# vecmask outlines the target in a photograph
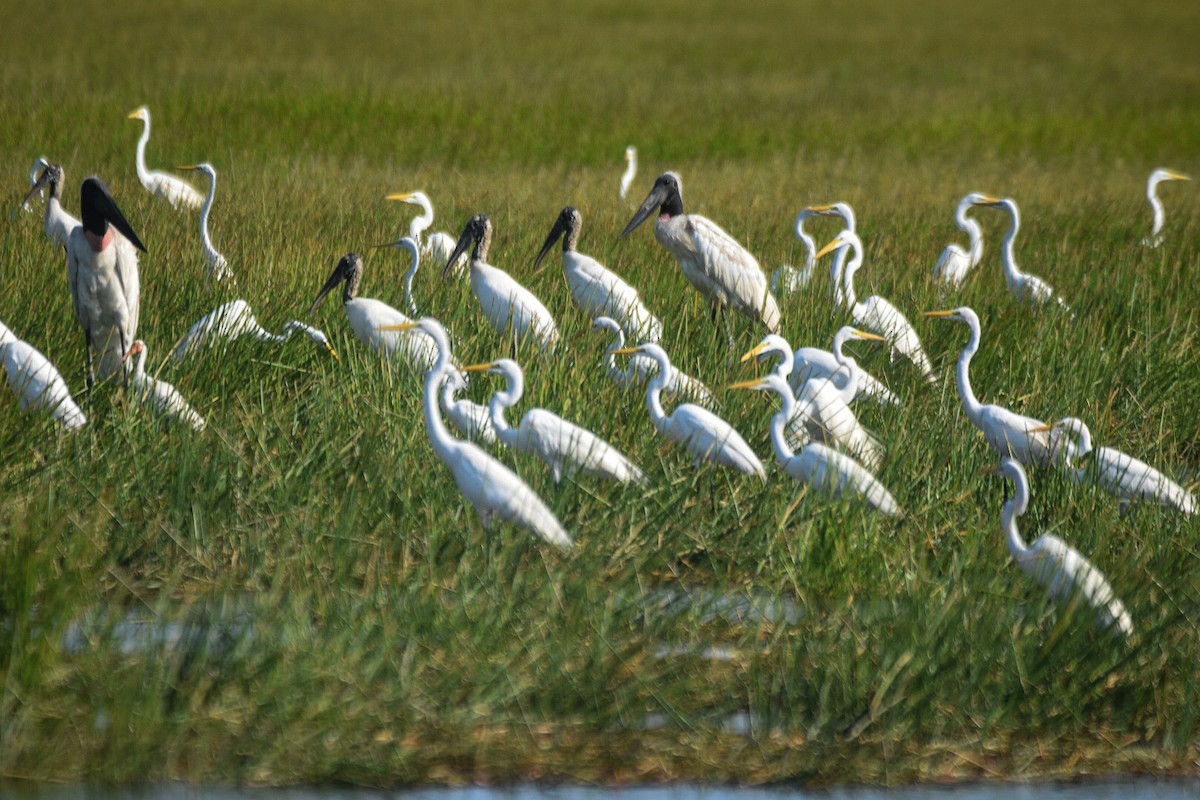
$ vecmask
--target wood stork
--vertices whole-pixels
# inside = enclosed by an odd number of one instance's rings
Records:
[[[126,359],[137,355],[136,368],[131,379],[131,388],[141,405],[150,407],[154,413],[172,423],[185,424],[197,431],[203,431],[206,426],[205,420],[184,398],[172,384],[153,377],[145,373],[145,362],[147,355],[147,348],[141,339],[135,341],[127,354]]]
[[[607,347],[605,355],[608,374],[618,386],[642,390],[649,379],[658,372],[658,364],[654,359],[639,353],[630,356],[628,365],[623,369],[617,366],[614,353],[625,347],[625,335],[620,325],[613,318],[602,316],[595,319],[592,326],[593,330],[610,332],[615,338]],[[704,383],[672,366],[672,372],[664,386],[663,392],[670,398],[679,397],[714,409],[717,404],[712,392]]]
[[[221,305],[203,317],[193,325],[173,350],[172,359],[179,361],[204,348],[210,348],[222,343],[232,342],[243,336],[248,336],[259,341],[275,343],[283,343],[290,339],[295,332],[302,332],[337,359],[337,354],[324,332],[299,320],[292,320],[286,323],[281,333],[274,334],[262,327],[257,320],[248,302],[242,299],[237,299]]]
[[[604,315],[618,321],[629,337],[640,341],[660,342],[663,331],[663,323],[647,309],[634,288],[593,258],[578,252],[577,247],[582,221],[581,215],[577,208],[569,206],[563,209],[546,239],[534,263],[535,271],[556,242],[561,238],[563,271],[577,306],[593,321]]]
[[[168,201],[173,208],[184,208],[194,210],[201,207],[204,197],[192,186],[179,178],[160,171],[152,171],[147,168],[145,157],[145,150],[151,134],[150,112],[147,106],[141,106],[128,114],[128,119],[132,120],[136,119],[144,122],[144,129],[137,146],[136,159],[136,168],[139,179],[149,193],[163,198]]]
[[[147,250],[117,205],[107,186],[100,178],[93,176],[84,180],[81,186],[81,224],[70,231],[66,245],[68,276],[75,313],[85,334],[89,391],[94,383],[93,351],[100,352],[99,374],[102,380],[120,374],[125,375],[125,358],[136,337],[139,312],[140,285],[137,250]]]
[[[623,202],[626,198],[628,189],[637,175],[637,149],[632,145],[628,145],[625,151],[625,159],[627,166],[621,178],[619,196]]]
[[[536,296],[506,273],[486,262],[493,232],[491,223],[487,215],[479,214],[469,220],[443,270],[443,278],[448,274],[454,260],[473,245],[470,263],[470,279],[473,292],[482,307],[485,316],[494,329],[503,335],[509,332],[517,342],[531,337],[545,351],[551,351],[558,345],[559,333],[552,315]]]
[[[471,442],[457,440],[447,431],[438,409],[437,390],[442,381],[453,369],[449,342],[444,329],[436,319],[426,317],[417,322],[403,323],[401,327],[409,329],[398,333],[412,333],[418,328],[435,343],[438,355],[424,382],[424,414],[428,437],[436,455],[451,472],[460,490],[479,514],[485,527],[490,528],[498,518],[527,529],[548,542],[562,548],[572,548],[573,542],[555,515],[529,486],[509,468]]]
[[[422,253],[433,265],[447,262],[455,247],[456,241],[450,234],[443,232],[434,232],[424,238],[424,233],[434,222],[434,212],[430,199],[423,191],[388,194],[385,199],[389,201],[399,201],[420,206],[423,213],[411,220],[409,236],[416,241]],[[468,266],[467,257],[465,253],[456,258],[451,266],[451,273],[456,277],[465,276]]]
[[[1002,505],[1001,526],[1011,556],[1022,570],[1036,579],[1055,601],[1069,601],[1077,595],[1096,611],[1098,625],[1128,638],[1134,634],[1133,622],[1128,612],[1101,571],[1076,549],[1054,534],[1046,532],[1027,547],[1019,532],[1016,519],[1026,512],[1030,495],[1027,476],[1020,463],[1012,458],[1002,456],[999,471],[1015,485],[1015,496]]]
[[[684,213],[680,176],[673,172],[666,172],[657,179],[652,190],[621,234],[622,238],[626,237],[658,209],[659,215],[655,224],[655,239],[676,258],[685,277],[718,310],[732,308],[765,325],[769,332],[779,332],[780,312],[775,299],[768,290],[767,280],[755,258],[728,234],[713,222],[702,216]]]
[[[226,259],[214,246],[209,232],[208,224],[215,195],[217,180],[217,174],[214,167],[207,163],[176,167],[180,170],[200,172],[210,178],[210,185],[207,195],[204,199],[199,222],[202,247],[208,267],[209,276],[219,283],[234,276],[232,269],[228,266]]]
[[[967,234],[969,239],[968,251],[953,243],[946,247],[935,266],[933,274],[936,281],[947,287],[956,288],[960,286],[969,272],[979,264],[983,254],[983,234],[981,224],[966,214],[974,207],[998,202],[998,198],[978,192],[974,192],[964,196],[956,207],[955,220],[958,228]]]
[[[506,389],[494,393],[489,405],[492,426],[501,441],[518,452],[535,455],[550,467],[555,483],[560,483],[564,473],[579,472],[620,482],[644,482],[645,476],[641,469],[613,446],[589,430],[543,408],[533,408],[527,411],[516,428],[510,427],[505,417],[505,410],[520,402],[524,389],[524,374],[519,364],[511,359],[500,359],[494,362],[466,366],[464,372],[483,371],[502,376],[506,382]]]
[[[1016,202],[1010,198],[998,199],[989,197],[989,201],[976,204],[1006,210],[1011,218],[1011,225],[1003,240],[1002,257],[1006,282],[1011,294],[1017,299],[1041,307],[1053,299],[1066,310],[1067,305],[1061,297],[1056,295],[1051,286],[1044,280],[1038,276],[1022,272],[1017,266],[1014,255],[1014,243],[1020,227],[1020,215]]]
[[[840,216],[843,220],[845,229],[855,230],[856,220],[851,206],[846,203],[840,203],[808,206],[799,212],[794,225],[795,235],[804,247],[805,255],[804,264],[799,268],[788,265],[781,266],[772,273],[771,291],[778,296],[791,294],[809,285],[815,268],[817,247],[814,238],[805,231],[805,224],[808,219],[819,216]]]
[[[733,426],[710,411],[697,405],[687,403],[676,406],[670,415],[665,413],[660,399],[672,369],[668,355],[659,345],[647,343],[636,347],[625,348],[615,351],[613,355],[631,355],[642,353],[658,362],[659,371],[646,385],[646,397],[649,414],[656,429],[672,441],[682,446],[693,455],[695,468],[699,469],[702,461],[710,461],[766,480],[765,470],[758,457]]]
[[[832,277],[835,293],[835,301],[849,310],[856,327],[878,333],[888,342],[892,351],[910,359],[922,372],[930,384],[938,381],[930,362],[923,350],[915,329],[905,316],[883,296],[873,295],[862,302],[858,302],[854,286],[854,275],[863,263],[862,242],[856,233],[847,229],[817,254],[819,259],[831,251],[837,250],[832,271]],[[847,255],[852,251],[854,255],[847,264]]]
[[[774,391],[782,400],[782,408],[771,418],[771,438],[777,461],[792,478],[836,497],[852,497],[889,516],[903,516],[903,511],[890,492],[871,472],[849,456],[842,454],[819,442],[808,442],[798,455],[785,435],[785,429],[794,417],[796,401],[786,381],[774,373],[762,378],[733,384],[730,388],[763,391]]]
[[[28,202],[34,194],[48,188],[49,195],[46,201],[44,224],[45,235],[54,243],[65,249],[71,231],[81,225],[81,221],[66,211],[61,205],[61,194],[65,179],[62,166],[47,161],[40,170],[37,178],[23,204]]]
[[[387,328],[412,321],[405,315],[379,300],[357,297],[364,267],[362,257],[352,252],[342,257],[310,307],[309,315],[315,312],[326,296],[340,284],[344,283],[343,296],[344,309],[352,328],[359,340],[390,360],[400,358],[422,374],[434,365],[438,356],[437,344],[424,328],[416,326],[401,331]]]
[[[1052,463],[1053,452],[1045,423],[1034,418],[1018,414],[1002,406],[992,404],[982,405],[973,392],[969,374],[970,363],[980,344],[981,328],[979,318],[971,308],[965,306],[951,310],[926,312],[926,316],[964,322],[971,329],[971,338],[958,359],[956,376],[959,395],[966,414],[971,422],[982,431],[987,441],[1001,457],[1011,456],[1027,466],[1047,467]]]
[[[1147,183],[1146,195],[1153,212],[1153,225],[1151,234],[1141,242],[1144,246],[1155,248],[1161,244],[1162,240],[1161,232],[1165,221],[1164,207],[1157,194],[1157,188],[1160,183],[1166,181],[1188,181],[1192,179],[1188,176],[1168,169],[1159,168],[1152,172]]]
[[[9,384],[13,392],[19,399],[21,412],[48,411],[54,419],[69,430],[75,430],[86,424],[86,416],[74,401],[65,381],[55,366],[38,350],[12,333],[4,324],[0,322],[0,362],[5,368]]]

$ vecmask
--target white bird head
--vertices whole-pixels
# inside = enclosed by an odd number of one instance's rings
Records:
[[[431,209],[431,202],[427,194],[421,191],[394,193],[385,196],[385,200],[390,201],[398,201],[420,206],[424,209]]]
[[[935,318],[949,319],[963,322],[971,326],[977,330],[980,326],[980,322],[976,313],[970,307],[964,306],[953,309],[924,312],[923,316]]]
[[[636,148],[632,145],[628,145],[625,151],[625,160],[628,162],[635,162],[637,157],[637,153]]]
[[[1065,417],[1052,424],[1036,427],[1029,430],[1029,434],[1049,432],[1051,450],[1056,460],[1069,461],[1086,456],[1093,451],[1092,439],[1089,428],[1081,419],[1074,417]]]
[[[1152,173],[1149,180],[1150,185],[1152,186],[1164,181],[1191,181],[1190,176],[1167,169],[1159,168]]]
[[[776,334],[769,334],[757,345],[743,355],[740,360],[744,363],[755,357],[760,362],[773,356],[790,357],[793,353],[793,349],[783,337]]]
[[[848,229],[843,231],[833,240],[824,247],[815,255],[818,260],[831,252],[855,245],[861,250],[861,240],[854,231]]]
[[[786,380],[773,372],[762,377],[745,381],[737,382],[728,386],[729,390],[744,389],[756,391],[773,391],[782,396],[791,396],[791,389]]]
[[[127,119],[134,120],[140,120],[148,124],[150,121],[150,112],[148,106],[143,105],[128,113]]]
[[[21,205],[25,205],[37,193],[48,186],[53,197],[61,198],[61,187],[65,179],[63,170],[60,165],[48,162],[43,156],[35,164],[35,172],[38,173],[33,181],[29,192],[22,201]]]
[[[176,169],[180,171],[190,171],[199,172],[215,180],[216,176],[216,170],[210,163],[204,162],[193,165],[189,165],[177,166]]]

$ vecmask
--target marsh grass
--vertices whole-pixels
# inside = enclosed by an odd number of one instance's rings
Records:
[[[1143,180],[1159,164],[1198,174],[1194,4],[1099,8],[1091,4],[863,4],[834,11],[780,3],[575,4],[359,3],[91,4],[49,22],[35,3],[14,8],[0,36],[0,152],[14,205],[30,160],[42,152],[65,165],[69,185],[101,173],[145,241],[141,326],[154,372],[177,385],[210,422],[205,434],[165,429],[106,385],[82,400],[90,423],[74,436],[0,403],[0,774],[65,780],[395,784],[543,779],[854,782],[1196,770],[1200,584],[1196,523],[1149,508],[1122,517],[1104,492],[1035,472],[1026,535],[1053,529],[1092,557],[1128,605],[1139,634],[1128,644],[1094,630],[1088,610],[1056,607],[1010,562],[997,526],[1006,486],[979,473],[994,457],[961,412],[951,373],[967,329],[919,317],[922,310],[969,303],[985,323],[972,374],[978,395],[1045,419],[1082,415],[1097,438],[1194,482],[1200,462],[1196,294],[1200,206],[1194,184],[1166,185],[1167,243],[1153,251],[1136,246],[1149,227]],[[772,465],[766,485],[692,463],[652,431],[642,397],[611,386],[599,365],[605,343],[572,306],[556,262],[533,277],[532,259],[563,204],[582,209],[582,248],[628,277],[667,324],[665,343],[677,364],[716,388],[748,375],[649,231],[616,238],[656,173],[680,170],[690,210],[709,215],[752,248],[767,269],[800,259],[791,220],[805,204],[845,199],[856,207],[867,253],[858,293],[886,295],[912,318],[944,381],[931,391],[909,366],[861,344],[854,353],[905,399],[901,410],[861,409],[890,454],[879,475],[909,513],[899,524],[801,490]],[[552,360],[525,351],[527,400],[590,426],[648,470],[646,490],[583,480],[556,487],[540,462],[500,453],[552,506],[579,544],[564,555],[507,526],[486,533],[430,450],[421,422],[419,380],[382,362],[354,339],[335,296],[315,314],[343,358],[335,363],[300,338],[279,349],[241,341],[175,365],[167,355],[191,322],[236,293],[270,329],[303,314],[339,256],[353,248],[367,258],[362,294],[400,305],[403,258],[369,247],[405,232],[413,209],[381,200],[390,191],[421,188],[433,195],[438,229],[457,234],[470,214],[485,210],[496,224],[493,261],[529,283],[558,319],[569,349]],[[35,215],[18,215],[0,240],[3,321],[53,359],[79,394],[84,357],[61,266]],[[1077,318],[1015,306],[1000,279],[999,245],[1008,220],[984,209],[985,264],[957,295],[943,298],[929,277],[961,195],[975,189],[1016,197],[1024,214],[1016,258],[1069,299]],[[220,176],[211,234],[238,274],[235,293],[208,285],[193,216],[175,213],[140,189],[131,162],[140,127],[123,115],[143,101],[153,109],[152,168],[211,160]],[[447,323],[464,364],[506,353],[468,292],[426,263],[417,279],[418,304]],[[784,299],[785,332],[794,342],[827,344],[836,328],[824,263],[810,291]],[[773,403],[753,393],[719,392],[723,412],[764,456]],[[621,152],[633,141],[643,160],[627,206],[616,201]],[[183,625],[182,640],[128,640],[127,620]],[[790,602],[798,614],[746,614],[742,603]],[[747,350],[761,333],[739,317],[735,337]],[[483,401],[495,383],[481,376],[468,393]],[[814,223],[821,244],[838,230]]]

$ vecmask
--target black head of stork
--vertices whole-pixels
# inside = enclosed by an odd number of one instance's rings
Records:
[[[621,234],[622,239],[627,236],[644,222],[657,208],[661,214],[672,217],[682,215],[684,211],[682,196],[681,180],[678,174],[674,172],[666,172],[657,179],[650,193]]]
[[[543,245],[535,261],[534,267],[536,271],[543,259],[559,239],[565,236],[563,248],[564,253],[576,249],[579,232],[582,224],[582,216],[577,208],[569,206],[563,209]]]
[[[492,228],[490,220],[486,214],[478,214],[469,219],[454,249],[443,268],[443,279],[449,274],[451,267],[464,252],[473,244],[472,260],[485,259],[489,248],[492,234]]]
[[[345,281],[343,300],[346,304],[356,297],[364,265],[361,256],[354,252],[349,252],[341,258],[311,306],[308,313],[310,317],[329,293]]]
[[[126,237],[133,245],[143,252],[147,250],[120,209],[104,181],[94,175],[84,180],[81,187],[81,219],[84,230],[102,239],[107,232],[110,224]]]

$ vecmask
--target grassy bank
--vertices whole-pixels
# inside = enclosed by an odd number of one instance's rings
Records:
[[[141,328],[154,370],[193,321],[232,294],[206,282],[194,217],[173,212],[138,185],[132,157],[141,126],[123,117],[142,102],[153,110],[152,167],[211,161],[221,175],[211,231],[262,323],[272,329],[303,313],[343,252],[366,252],[363,294],[400,306],[403,258],[366,247],[404,233],[413,210],[382,201],[386,192],[424,188],[435,200],[438,229],[458,233],[469,214],[489,212],[496,226],[492,261],[527,283],[554,312],[570,350],[545,362],[526,352],[528,400],[592,427],[647,469],[646,491],[582,479],[556,488],[541,463],[500,453],[550,504],[579,544],[564,555],[507,526],[486,533],[426,443],[416,377],[384,364],[355,339],[335,301],[316,314],[343,358],[334,362],[299,339],[280,349],[243,342],[161,370],[210,421],[205,434],[166,430],[105,386],[84,402],[90,424],[73,436],[0,396],[0,775],[68,780],[390,784],[520,779],[883,782],[979,777],[1197,771],[1200,570],[1196,522],[1147,508],[1120,519],[1113,498],[1036,472],[1026,534],[1052,529],[1091,556],[1129,607],[1139,635],[1121,643],[1053,605],[1010,561],[997,525],[1005,484],[980,473],[995,457],[964,417],[950,376],[967,329],[919,318],[919,311],[969,303],[985,323],[972,374],[980,397],[1044,419],[1081,415],[1097,438],[1192,482],[1200,468],[1196,292],[1200,261],[1200,199],[1195,184],[1166,185],[1167,243],[1153,251],[1136,246],[1150,228],[1143,181],[1157,165],[1199,175],[1200,85],[1194,4],[1009,4],[1003,9],[874,1],[845,11],[772,2],[741,10],[712,2],[655,4],[273,3],[249,10],[219,2],[96,4],[50,20],[40,4],[21,3],[0,35],[0,163],[15,206],[30,162],[42,153],[64,164],[70,187],[90,173],[104,175],[143,240]],[[804,492],[772,465],[768,485],[693,465],[651,430],[642,397],[612,387],[599,366],[606,341],[590,333],[556,266],[533,276],[531,262],[563,204],[583,212],[582,248],[625,275],[666,323],[665,344],[679,365],[716,388],[749,377],[649,230],[617,241],[634,208],[616,200],[623,148],[632,141],[642,153],[635,203],[664,168],[681,171],[688,209],[710,216],[752,249],[767,269],[800,258],[790,224],[803,205],[844,199],[854,205],[868,253],[858,292],[885,294],[910,317],[946,380],[932,392],[910,367],[863,345],[854,354],[905,399],[900,410],[861,409],[889,450],[880,476],[909,514],[900,524]],[[84,357],[62,266],[36,215],[17,215],[0,236],[0,320],[52,358],[82,400]],[[983,209],[985,265],[960,293],[945,299],[929,278],[961,195],[976,189],[1016,198],[1025,214],[1016,257],[1071,302],[1076,319],[1015,306],[1000,279],[999,242],[1008,221]],[[428,264],[416,279],[418,303],[448,324],[464,364],[504,353],[465,284],[442,283]],[[794,343],[827,345],[836,327],[821,271],[812,292],[784,300],[784,331]],[[756,394],[720,392],[723,412],[765,457],[771,403]],[[737,344],[749,349],[762,332],[737,319]],[[469,392],[481,401],[495,385],[485,376]],[[814,224],[822,244],[838,229]]]

